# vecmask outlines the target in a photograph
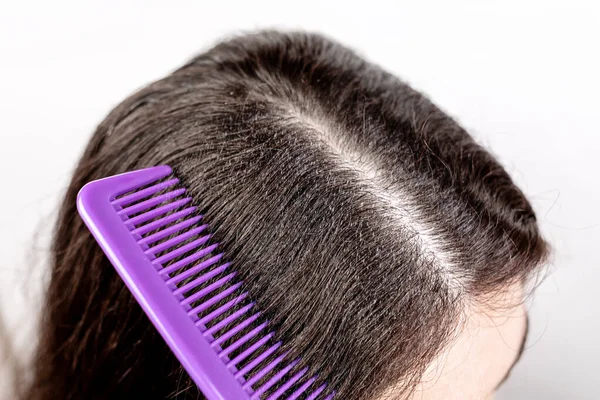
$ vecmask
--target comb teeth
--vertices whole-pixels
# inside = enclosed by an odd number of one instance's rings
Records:
[[[172,222],[185,217],[189,215],[195,211],[197,207],[189,207],[181,211],[176,212],[160,219],[156,220],[141,227],[133,230],[130,232],[134,235],[142,235],[167,225]],[[196,218],[201,218],[200,216]]]
[[[176,179],[171,179],[161,183],[159,183],[143,190],[139,190],[131,194],[123,196],[111,202],[112,205],[122,207],[126,206],[141,199],[154,195],[154,194],[178,183],[179,183],[179,180],[175,178]],[[136,188],[131,188],[132,192]]]
[[[158,181],[172,174],[169,167],[155,167],[89,183],[80,193],[78,204],[82,217],[121,275],[160,332],[209,400],[308,399],[321,399],[325,394],[326,384],[316,387],[317,376],[308,374],[309,367],[295,370],[301,359],[283,363],[288,353],[279,354],[283,343],[274,341],[275,333],[269,330],[269,324],[255,308],[255,303],[248,300],[248,293],[242,290],[243,283],[237,279],[236,271],[230,271],[230,263],[222,263],[223,255],[218,250],[219,243],[211,243],[212,236],[206,224],[201,224],[202,216],[196,214],[196,207],[191,205],[191,197],[185,197],[186,189],[176,187],[180,180],[174,178]],[[129,253],[114,251],[130,245],[120,238],[109,237],[105,232],[113,230],[97,223],[109,218],[91,207],[103,207],[97,199],[108,193],[114,199],[106,204],[124,227],[139,255],[132,258],[135,264],[128,269],[123,259]],[[154,274],[153,282],[162,282],[170,297],[178,302],[161,319],[150,305],[152,299],[142,293],[144,288],[135,281],[135,274],[140,274],[141,263],[148,267],[141,274]],[[176,328],[166,329],[164,320],[171,318],[184,325],[186,332],[206,341],[208,350],[181,351]],[[213,370],[227,371],[227,379],[216,385],[223,377]],[[223,364],[223,369],[215,368],[211,356]],[[168,301],[161,298],[160,307]],[[190,343],[195,343],[198,339],[190,338]],[[332,392],[325,399],[334,398]],[[202,364],[211,364],[204,370]]]

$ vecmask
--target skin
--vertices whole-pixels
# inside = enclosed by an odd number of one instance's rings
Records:
[[[497,390],[508,377],[524,350],[528,327],[527,313],[522,301],[523,292],[521,286],[516,286],[487,298],[485,303],[475,303],[465,312],[465,316],[455,339],[451,344],[427,369],[420,383],[410,400],[492,400]],[[391,396],[386,398],[394,398],[391,390]]]

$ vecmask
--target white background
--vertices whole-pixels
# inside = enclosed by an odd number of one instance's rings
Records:
[[[531,307],[532,330],[524,357],[498,398],[503,399],[600,399],[599,377],[600,209],[600,110],[600,6],[585,2],[563,1],[442,2],[302,1],[288,2],[200,2],[196,1],[6,2],[0,5],[0,174],[0,298],[4,323],[1,330],[15,329],[17,341],[25,352],[32,347],[31,323],[40,304],[39,291],[54,207],[89,135],[109,110],[133,91],[162,76],[225,35],[261,27],[300,28],[323,32],[345,43],[422,90],[494,152],[534,202],[544,232],[556,249],[548,278],[539,289]],[[0,387],[8,382],[0,376]]]

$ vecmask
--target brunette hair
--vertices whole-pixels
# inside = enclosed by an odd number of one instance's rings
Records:
[[[199,392],[156,332],[80,220],[75,207],[77,191],[88,181],[135,169],[163,164],[171,165],[194,198],[228,259],[232,260],[249,293],[290,352],[289,359],[302,355],[300,367],[307,365],[344,400],[372,399],[398,384],[402,396],[411,392],[428,364],[448,342],[466,303],[516,283],[526,281],[544,260],[548,248],[540,234],[532,207],[499,163],[450,117],[405,83],[337,43],[315,34],[263,32],[223,41],[162,80],[151,84],[119,104],[98,127],[77,167],[61,207],[52,249],[52,269],[35,364],[35,378],[25,397],[38,400],[63,399],[163,398],[201,399]]]

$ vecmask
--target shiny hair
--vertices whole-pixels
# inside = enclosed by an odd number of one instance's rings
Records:
[[[87,181],[131,170],[163,164],[172,166],[201,208],[205,219],[252,297],[290,353],[290,359],[302,354],[302,362],[337,391],[339,400],[373,399],[395,385],[403,396],[410,393],[433,358],[448,344],[466,304],[510,285],[528,281],[544,261],[548,249],[539,231],[531,205],[499,163],[450,117],[408,85],[339,44],[316,34],[261,32],[224,41],[161,80],[152,83],[118,105],[97,128],[77,166],[63,202],[54,235],[51,274],[35,363],[35,377],[25,397],[32,399],[109,399],[125,397],[195,399],[203,398],[140,309],[79,218],[74,204],[77,192]]]

